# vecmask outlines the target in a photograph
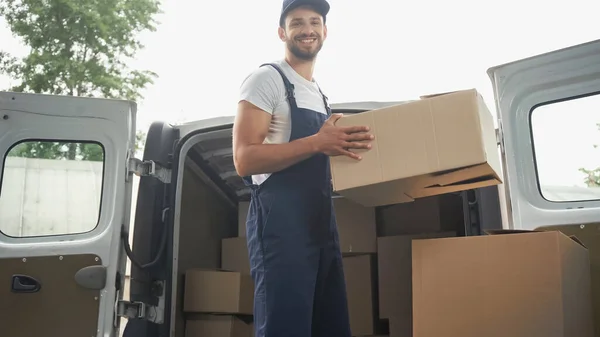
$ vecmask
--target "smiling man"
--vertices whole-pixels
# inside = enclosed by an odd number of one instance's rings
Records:
[[[351,337],[343,269],[336,221],[333,206],[329,156],[345,155],[356,160],[361,158],[350,149],[371,149],[370,141],[373,137],[365,126],[337,127],[334,122],[342,115],[332,115],[327,100],[313,77],[316,58],[327,36],[326,17],[330,7],[325,0],[284,0],[280,20],[279,37],[285,44],[285,58],[258,68],[243,83],[233,131],[234,164],[238,173],[252,190],[250,207],[247,219],[247,241],[252,275],[255,285],[254,321],[256,337]]]

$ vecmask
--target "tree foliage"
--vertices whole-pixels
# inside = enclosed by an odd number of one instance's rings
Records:
[[[34,158],[41,159],[64,160],[68,159],[73,160],[98,161],[104,161],[104,150],[99,144],[91,143],[52,142],[34,141],[36,142],[24,142],[19,144],[12,148],[8,155],[11,157]]]
[[[141,98],[140,90],[152,83],[157,74],[150,71],[130,70],[126,64],[127,59],[131,59],[143,46],[136,36],[143,31],[156,31],[156,21],[152,18],[160,11],[158,0],[3,0],[0,4],[0,13],[6,20],[13,34],[30,47],[30,54],[21,59],[16,58],[2,51],[0,71],[21,82],[11,90],[21,92],[28,92],[111,98],[124,98],[134,100]]]
[[[584,182],[585,182],[588,187],[600,187],[600,167],[596,167],[598,168],[592,169],[580,168],[580,171],[586,175]],[[599,130],[600,132],[600,123],[596,123]],[[594,145],[594,148],[598,148],[598,145]]]
[[[18,83],[9,91],[93,97],[114,98],[138,100],[143,98],[141,91],[153,82],[157,75],[151,71],[130,69],[127,64],[143,46],[137,36],[143,31],[156,31],[157,21],[153,18],[160,13],[160,0],[1,0],[0,5],[0,14],[6,21],[13,34],[29,47],[29,53],[20,59],[5,51],[0,51],[0,73],[8,76]],[[64,148],[64,144],[56,143],[48,148],[48,143],[41,144],[36,150],[32,144],[29,149],[52,157],[50,148],[56,150]],[[67,154],[72,160],[75,154],[85,150],[85,146],[77,148],[72,143]],[[54,155],[61,157],[60,151]],[[94,154],[90,153],[88,157],[92,158]]]

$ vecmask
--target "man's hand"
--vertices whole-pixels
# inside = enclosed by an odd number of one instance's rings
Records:
[[[369,141],[374,139],[373,135],[367,133],[370,129],[366,126],[359,126],[341,127],[335,126],[335,122],[343,116],[342,114],[333,114],[324,124],[316,135],[314,140],[316,145],[317,151],[332,156],[344,155],[357,160],[363,159],[359,155],[348,150],[350,149],[370,149],[371,145]]]

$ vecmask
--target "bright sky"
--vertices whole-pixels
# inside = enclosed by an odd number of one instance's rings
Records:
[[[489,67],[545,52],[600,38],[597,14],[600,10],[599,0],[541,1],[506,0],[502,1],[444,0],[395,1],[391,0],[329,0],[332,8],[328,20],[329,36],[319,57],[315,76],[332,102],[371,100],[393,101],[414,99],[421,95],[458,89],[477,88],[483,95],[490,109],[494,111],[493,93],[486,71]],[[277,36],[277,24],[282,0],[264,0],[258,1],[236,0],[211,2],[210,9],[204,1],[163,0],[163,15],[157,32],[143,35],[146,50],[141,51],[132,66],[157,72],[160,77],[145,93],[146,99],[139,105],[139,128],[145,129],[153,120],[180,122],[235,114],[239,86],[248,73],[263,63],[282,57],[284,48]],[[561,139],[571,139],[573,152],[571,161],[562,160],[547,149],[546,165],[553,170],[546,178],[549,184],[570,185],[580,182],[580,176],[576,171],[591,154],[582,148],[600,141],[594,124],[600,121],[599,105],[597,101],[574,121],[576,114],[570,116],[571,125],[585,125],[586,131],[573,127],[563,129]],[[0,49],[20,56],[27,50],[11,35],[4,22],[0,22]],[[547,133],[554,134],[565,124],[564,115],[550,118],[545,123]],[[10,83],[9,79],[0,77],[0,88],[6,88]]]

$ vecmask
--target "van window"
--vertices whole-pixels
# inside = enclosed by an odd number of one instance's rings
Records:
[[[4,235],[15,237],[47,236],[84,233],[93,230],[97,225],[99,219],[105,158],[104,148],[96,143],[45,141],[23,141],[14,145],[4,157],[0,191],[0,230]]]
[[[540,105],[531,110],[532,140],[540,193],[546,200],[554,202],[567,202],[596,200],[600,199],[600,134],[600,94],[576,98]]]

